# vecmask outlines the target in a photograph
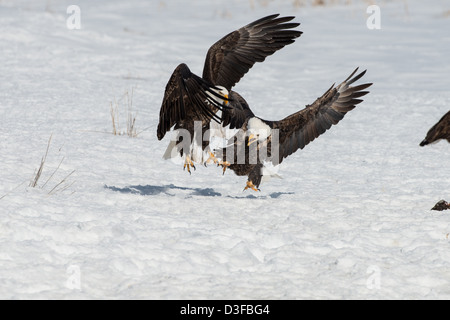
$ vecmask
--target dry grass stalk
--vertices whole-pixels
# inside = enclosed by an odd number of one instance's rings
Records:
[[[54,194],[58,192],[61,192],[65,190],[69,187],[73,185],[74,183],[73,181],[71,184],[64,186],[59,189],[56,188],[66,182],[67,178],[68,178],[76,171],[74,170],[70,173],[63,179],[51,189],[48,193],[48,195],[50,195]]]
[[[0,197],[0,201],[1,200],[7,196],[12,192],[14,191],[23,185],[26,181],[23,182],[17,186],[15,187],[11,190],[2,196]]]
[[[133,114],[132,109],[133,105],[132,103],[134,91],[133,87],[131,91],[131,95],[130,98],[127,91],[127,105],[128,109],[127,126],[127,135],[130,137],[137,137],[137,133],[135,125],[136,121],[136,118],[137,114]]]
[[[127,126],[126,131],[122,131],[120,128],[119,118],[120,114],[119,109],[120,104],[115,98],[113,102],[110,103],[110,110],[113,130],[112,131],[113,135],[126,135],[130,137],[137,137],[138,133],[136,127],[136,121],[137,113],[133,113],[133,98],[134,90],[132,87],[131,96],[127,90],[120,101],[126,97],[127,121]]]
[[[47,183],[51,180],[54,175],[59,169],[64,159],[64,157],[63,157],[60,162],[56,169],[53,172],[47,180],[41,187],[42,188],[44,188]]]
[[[112,101],[110,104],[110,112],[112,121],[113,131],[113,135],[118,135],[119,133],[118,129],[119,125],[118,109],[118,105],[116,99],[114,99],[114,106]],[[117,125],[116,123],[117,120]]]
[[[34,176],[30,182],[29,186],[32,187],[36,187],[40,178],[41,177],[45,162],[47,158],[48,153],[52,137],[52,134],[49,139],[44,157],[41,160],[41,162],[39,168],[37,172]]]
[[[41,160],[39,168],[35,174],[29,185],[31,187],[38,187],[39,180],[42,176],[43,171],[49,151],[52,135],[51,135],[48,142],[45,154]],[[67,180],[75,171],[74,169],[71,173],[66,176],[49,191],[47,195],[51,195],[65,190],[74,184],[74,182],[69,184],[63,185]],[[45,183],[39,186],[40,189],[44,189],[47,184],[52,180],[60,168],[62,163],[65,158],[63,157],[56,168],[47,179]]]

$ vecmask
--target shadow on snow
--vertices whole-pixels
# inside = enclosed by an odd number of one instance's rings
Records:
[[[122,188],[111,186],[105,186],[105,188],[109,189],[116,192],[136,194],[143,195],[156,195],[165,194],[171,196],[176,195],[169,191],[176,190],[181,190],[188,191],[189,195],[202,196],[208,196],[212,197],[217,196],[221,196],[221,194],[215,191],[211,188],[198,188],[180,187],[170,184],[171,185],[161,186],[148,185],[144,186],[140,185],[136,186],[130,186]]]
[[[140,185],[134,186],[129,186],[121,188],[120,187],[110,186],[105,185],[104,187],[115,192],[135,194],[146,196],[151,196],[163,194],[170,196],[175,196],[175,193],[173,191],[179,190],[186,191],[189,196],[202,196],[211,197],[222,196],[222,194],[218,192],[211,188],[199,188],[181,187],[172,184],[163,186],[148,185],[144,186]],[[246,198],[247,199],[264,199],[268,197],[275,199],[280,197],[281,195],[294,194],[293,192],[274,192],[266,196],[262,196],[251,194],[240,196],[234,196],[228,195],[227,197],[231,198],[240,199]]]

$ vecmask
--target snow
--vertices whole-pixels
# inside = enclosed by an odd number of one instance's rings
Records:
[[[449,5],[447,1],[380,1],[381,29],[369,30],[366,25],[368,3],[355,1],[347,5],[295,6],[292,1],[138,1],[75,1],[80,9],[81,30],[66,27],[68,1],[21,1],[5,0],[0,2],[0,52],[2,59],[0,78],[0,159],[0,298],[5,299],[440,299],[450,299],[450,220],[447,212],[429,211],[439,199],[450,199],[448,171],[450,148],[446,141],[422,148],[418,146],[430,127],[450,108]],[[234,89],[244,96],[259,117],[270,120],[280,119],[311,103],[335,82],[343,81],[357,66],[368,70],[361,82],[374,82],[361,104],[334,127],[305,148],[284,160],[276,172],[284,178],[262,182],[261,192],[243,191],[246,179],[212,166],[198,168],[189,176],[179,162],[161,159],[170,140],[157,141],[156,128],[164,88],[174,68],[183,61],[200,76],[207,48],[224,35],[262,16],[277,13],[295,16],[304,34],[295,42],[252,68]],[[111,102],[118,104],[120,131],[126,131],[127,103],[124,93],[131,94],[138,136],[112,135]],[[28,186],[44,155],[51,135],[49,151],[37,188]]]

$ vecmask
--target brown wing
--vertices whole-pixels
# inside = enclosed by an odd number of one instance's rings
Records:
[[[322,134],[332,126],[338,123],[345,115],[349,111],[355,108],[355,106],[363,101],[359,98],[367,94],[369,91],[362,91],[372,85],[372,83],[363,84],[353,87],[349,86],[362,77],[366,71],[364,71],[353,77],[357,71],[358,67],[346,80],[336,87],[334,85],[312,104],[280,121],[272,122],[273,129],[279,129],[279,155],[278,159],[273,159],[273,163],[277,160],[280,164],[283,159],[295,152],[298,148],[302,149],[309,143]],[[274,149],[272,145],[272,155]]]
[[[223,86],[229,90],[242,78],[255,63],[264,61],[266,57],[272,54],[285,46],[294,42],[296,38],[300,36],[302,32],[290,29],[297,27],[300,23],[287,23],[295,17],[285,17],[277,18],[280,14],[275,14],[260,19],[249,24],[235,31],[230,33],[211,46],[207,54],[203,71],[203,78],[209,80],[212,84]]]
[[[438,140],[443,139],[447,139],[449,143],[450,141],[450,111],[449,111],[429,130],[427,134],[425,139],[420,143],[420,146],[424,146],[431,143],[435,142]]]
[[[222,108],[221,104],[214,100],[211,96],[219,96],[216,92],[212,90],[213,86],[191,72],[186,64],[180,64],[174,71],[166,86],[165,93],[160,111],[160,117],[157,132],[158,139],[160,140],[164,137],[165,133],[171,129],[175,124],[181,121],[209,120],[214,119],[220,122],[220,120],[215,114],[216,110]]]

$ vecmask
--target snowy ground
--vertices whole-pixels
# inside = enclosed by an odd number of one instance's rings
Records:
[[[449,171],[450,145],[444,142],[422,148],[418,146],[429,128],[450,108],[449,1],[381,1],[381,30],[367,29],[367,2],[321,7],[297,7],[290,1],[135,1],[25,1],[1,0],[0,5],[0,113],[1,117],[0,136],[0,299],[138,298],[165,299],[404,299],[450,299],[450,218],[448,212],[429,211],[439,199],[450,199]],[[156,140],[156,128],[164,87],[174,68],[182,61],[200,75],[207,48],[225,34],[263,16],[278,13],[295,16],[304,34],[295,42],[253,68],[235,88],[245,97],[257,114],[266,119],[278,119],[293,113],[322,94],[332,83],[344,80],[357,65],[368,70],[364,80],[374,83],[364,102],[324,135],[283,162],[278,171],[284,178],[263,182],[260,193],[242,191],[246,180],[229,172],[222,176],[220,167],[199,167],[191,176],[178,164],[161,159],[170,139]],[[126,92],[132,93],[138,138],[112,135],[110,103],[119,105],[120,131],[126,130]],[[68,30],[66,8],[73,3],[80,7],[81,30]],[[28,186],[44,155],[51,135],[52,139],[42,175],[36,189]]]

